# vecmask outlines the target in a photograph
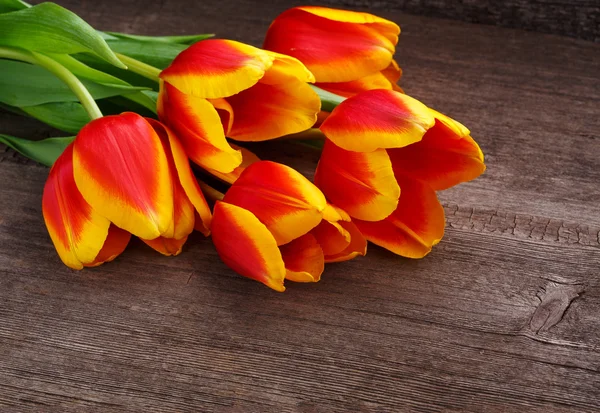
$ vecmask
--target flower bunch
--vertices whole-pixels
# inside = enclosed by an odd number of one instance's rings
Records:
[[[97,32],[76,15],[50,2],[32,7],[14,0],[0,8],[0,71],[16,79],[10,87],[0,87],[0,103],[9,110],[28,115],[77,136],[34,141],[0,134],[0,141],[29,157],[52,167],[43,193],[42,210],[50,236],[63,263],[76,270],[116,259],[134,235],[163,255],[179,255],[193,229],[211,238],[222,261],[238,273],[278,291],[285,290],[284,281],[319,282],[326,264],[366,255],[367,240],[403,257],[422,258],[443,238],[445,213],[435,193],[475,178],[485,171],[483,154],[465,126],[405,94],[398,84],[402,72],[394,58],[400,28],[394,23],[371,14],[318,7],[296,7],[279,15],[268,29],[262,49],[232,40],[210,39],[211,35],[152,37]],[[261,142],[284,138],[290,146],[309,139],[317,159],[313,182],[287,165],[260,159],[242,145],[246,142]]]

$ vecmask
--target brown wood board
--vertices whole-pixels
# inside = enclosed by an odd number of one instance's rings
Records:
[[[600,412],[600,45],[562,37],[387,12],[381,14],[401,24],[403,31],[397,51],[406,92],[467,125],[485,153],[488,170],[480,179],[439,194],[447,214],[446,236],[430,255],[421,260],[402,259],[372,245],[367,257],[327,267],[322,282],[312,285],[290,283],[284,295],[234,274],[220,262],[209,240],[194,235],[179,258],[164,258],[136,240],[114,263],[76,273],[61,265],[44,227],[40,204],[47,168],[29,162],[2,147],[0,157],[0,412],[407,412]],[[147,3],[138,0],[63,3],[99,29],[150,34],[215,33],[259,45],[271,18],[291,4],[282,1],[271,4],[245,1]],[[316,162],[314,153],[278,142],[258,149],[263,155],[285,160],[309,175]],[[39,138],[57,133],[31,120],[0,112],[1,132]]]

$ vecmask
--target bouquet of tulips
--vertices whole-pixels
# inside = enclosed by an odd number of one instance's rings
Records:
[[[210,236],[222,261],[238,273],[261,282],[277,291],[284,291],[284,281],[318,282],[327,263],[343,261],[366,254],[367,240],[403,257],[420,258],[428,254],[444,235],[444,212],[435,192],[475,178],[484,172],[483,154],[466,127],[405,94],[398,85],[402,72],[393,57],[401,28],[394,23],[371,14],[318,7],[297,7],[280,14],[268,28],[262,49],[238,42],[202,35],[154,37],[96,31],[76,15],[53,3],[43,3],[32,7],[18,0],[0,0],[0,103],[5,110],[32,117],[75,136],[34,140],[0,134],[0,142],[51,168],[43,193],[42,208],[47,229],[61,260],[70,268],[82,269],[114,260],[125,249],[133,234],[162,255],[179,255],[192,230]],[[243,144],[285,138],[290,146],[305,140],[321,153],[313,182],[289,166],[256,157]]]

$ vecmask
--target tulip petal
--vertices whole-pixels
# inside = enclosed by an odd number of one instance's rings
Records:
[[[217,251],[223,262],[239,274],[261,282],[280,293],[286,289],[283,284],[286,273],[284,262],[280,251],[274,238],[265,225],[249,211],[234,205],[223,202],[217,201],[214,208],[212,228],[212,238]]]
[[[334,224],[325,220],[323,220],[318,226],[313,229],[310,233],[317,241],[325,255],[328,256],[338,254],[345,250],[351,242],[351,234],[337,222]]]
[[[233,148],[241,152],[242,156],[242,162],[240,166],[239,166],[231,172],[226,174],[212,169],[207,169],[208,172],[219,179],[227,183],[232,184],[238,179],[240,175],[247,167],[256,162],[261,160],[253,153],[247,149],[234,144],[230,144]]]
[[[207,99],[213,105],[217,112],[221,120],[224,132],[227,137],[233,125],[233,109],[229,103],[225,99],[221,98],[222,99]]]
[[[470,130],[464,126],[464,125],[457,121],[435,110],[430,108],[430,111],[436,119],[452,130],[456,134],[462,137],[470,135]],[[482,159],[484,154],[481,154]]]
[[[339,221],[350,221],[351,219],[347,212],[340,208],[332,204],[328,203],[323,211],[323,218],[331,223],[336,223]]]
[[[318,225],[322,218],[322,212],[326,206],[326,201],[322,192],[300,173],[289,167],[278,163],[266,161],[261,161],[251,165],[245,169],[233,186],[229,189],[225,195],[224,201],[242,207],[253,213],[271,232],[279,245],[285,244],[305,234]]]
[[[435,124],[435,118],[429,109],[419,101],[404,94],[390,90],[370,90],[358,94],[345,100],[334,109],[331,114],[323,123],[320,128],[323,133],[338,146],[351,151],[368,152],[380,148],[399,148],[420,141],[426,131]]]
[[[179,54],[168,68],[162,71],[160,78],[174,86],[181,92],[203,98],[215,99],[231,96],[256,84],[264,75],[273,63],[274,58],[263,50],[236,41],[220,39],[210,39],[195,43]]]
[[[45,222],[50,236],[59,256],[65,265],[74,269],[82,269],[84,265],[94,263],[105,243],[109,230],[110,222],[91,207],[85,200],[78,190],[73,177],[72,155],[74,146],[70,144],[56,161],[51,170],[44,189],[42,201],[42,209]]]
[[[286,274],[285,278],[297,282],[318,282],[324,269],[324,253],[314,236],[310,234],[306,234],[280,247],[281,252],[286,268]]]
[[[401,89],[397,84],[401,76],[401,70],[395,61],[393,61],[387,68],[382,71],[362,77],[362,78],[347,82],[318,83],[317,86],[330,92],[345,97],[350,97],[364,91],[376,89],[383,89],[401,91]]]
[[[341,22],[359,24],[375,24],[387,26],[388,32],[395,33],[397,42],[397,36],[400,31],[399,27],[395,23],[373,14],[348,10],[330,8],[315,6],[302,6],[297,9],[331,20]],[[394,37],[390,37],[390,41],[394,40]]]
[[[399,255],[411,258],[421,258],[430,252],[433,245],[437,244],[443,236],[445,223],[444,218],[444,211],[436,196],[435,191],[425,183],[413,179],[398,175],[397,178],[402,190],[398,207],[388,218],[377,222],[353,221],[366,239]]]
[[[350,97],[364,91],[376,89],[386,89],[391,90],[393,89],[393,85],[388,78],[384,76],[382,72],[376,72],[376,73],[363,77],[359,79],[347,82],[327,83],[316,83],[317,86],[330,92],[345,97]]]
[[[318,96],[307,83],[293,78],[283,78],[281,83],[266,84],[262,81],[250,88],[226,99],[231,105],[235,114],[234,124],[228,136],[239,141],[263,141],[306,130],[315,124],[320,109],[321,103]]]
[[[212,216],[210,208],[194,175],[183,147],[181,143],[168,127],[154,120],[147,119],[157,132],[163,141],[167,140],[168,144],[168,149],[165,143],[165,151],[169,153],[173,160],[173,166],[177,174],[173,178],[179,185],[174,192],[176,229],[173,238],[180,239],[187,235],[192,231],[186,232],[189,228],[183,225],[185,221],[189,224],[191,222],[195,229],[201,232],[207,237],[210,233],[210,227]],[[179,218],[181,222],[177,222]]]
[[[97,212],[121,228],[139,237],[150,239],[169,234],[173,227],[173,192],[168,162],[160,140],[156,133],[144,118],[134,113],[127,112],[116,116],[107,116],[92,121],[81,130],[74,142],[73,153],[73,168],[75,181],[79,190],[86,201],[92,205]]]
[[[378,221],[385,218],[396,209],[400,195],[400,188],[395,179],[390,159],[384,149],[364,153],[347,151],[338,147],[329,140],[325,142],[314,180],[316,185],[322,190],[330,201],[344,210],[353,217],[368,221]]]
[[[232,172],[242,161],[241,154],[233,149],[226,140],[220,116],[215,108],[208,100],[181,93],[171,85],[163,83],[159,94],[158,113],[161,120],[174,131],[181,140],[187,154],[194,162],[203,167],[218,170],[224,173]]]
[[[354,80],[385,69],[392,59],[400,30],[394,23],[370,14],[315,7],[298,7],[286,11],[277,17],[269,28],[263,48],[292,56],[302,61],[315,76],[318,82],[344,82]]]
[[[367,247],[367,241],[356,225],[352,222],[344,222],[339,223],[347,232],[350,236],[350,241],[344,250],[333,254],[325,254],[325,262],[328,263],[346,261],[354,258],[359,255],[363,256],[366,255]]]
[[[121,229],[116,226],[111,224],[109,228],[107,237],[102,248],[92,263],[88,264],[84,264],[84,266],[89,267],[97,266],[103,263],[112,261],[126,249],[132,235],[126,231]]]
[[[176,256],[180,254],[185,243],[188,237],[184,236],[182,239],[159,237],[152,240],[141,240],[156,251],[166,256]]]
[[[399,66],[395,60],[392,60],[391,64],[385,69],[381,72],[392,84],[392,89],[403,93],[402,89],[397,85],[400,80],[402,75],[402,70]]]
[[[441,190],[449,188],[460,183],[474,179],[483,173],[486,168],[481,150],[475,141],[468,135],[469,131],[463,126],[449,118],[436,115],[437,119],[435,126],[428,131],[420,142],[398,149],[388,150],[395,171],[408,176],[425,181],[435,190]]]
[[[194,207],[190,201],[180,181],[179,174],[171,148],[171,146],[178,144],[177,138],[163,125],[159,122],[153,119],[148,118],[146,119],[153,128],[161,140],[169,165],[169,169],[172,182],[174,207],[173,216],[173,233],[166,237],[160,237],[156,239],[164,238],[180,240],[187,237],[193,231],[195,223]],[[186,159],[183,166],[189,168],[189,164]],[[209,205],[206,205],[207,210]],[[181,172],[185,173],[185,170]]]
[[[274,58],[273,65],[267,71],[264,77],[259,81],[262,83],[271,84],[274,82],[281,82],[281,77],[294,78],[302,82],[309,83],[315,82],[315,77],[301,61],[291,56],[278,53],[266,50],[264,51]]]

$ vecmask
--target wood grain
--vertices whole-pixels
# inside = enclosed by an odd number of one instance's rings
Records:
[[[77,273],[60,264],[44,228],[40,205],[47,169],[25,161],[6,149],[0,156],[0,412],[215,412],[219,413],[440,412],[594,412],[600,410],[600,145],[598,107],[600,100],[600,45],[566,38],[388,12],[384,14],[403,26],[399,54],[406,92],[467,124],[487,155],[488,171],[480,179],[440,194],[447,216],[446,237],[428,257],[417,261],[400,258],[373,246],[366,258],[329,266],[321,282],[314,285],[291,284],[285,294],[277,294],[228,270],[219,260],[209,240],[194,235],[181,256],[166,260],[136,240],[114,263]],[[263,6],[248,0],[193,5],[180,1],[159,4],[132,0],[117,3],[104,0],[92,3],[61,1],[100,29],[156,34],[219,31],[222,35],[259,44],[270,19],[291,3],[282,1]],[[276,144],[256,147],[263,155],[285,160],[309,175],[317,160],[310,150]],[[1,112],[2,131],[39,137],[57,133],[31,121]]]
[[[446,18],[481,24],[489,24],[553,34],[569,36],[594,41],[600,41],[600,2],[593,0],[506,0],[502,1],[486,0],[370,0],[327,0],[327,3],[333,6],[367,7],[376,12],[395,10],[413,14],[435,17]]]

